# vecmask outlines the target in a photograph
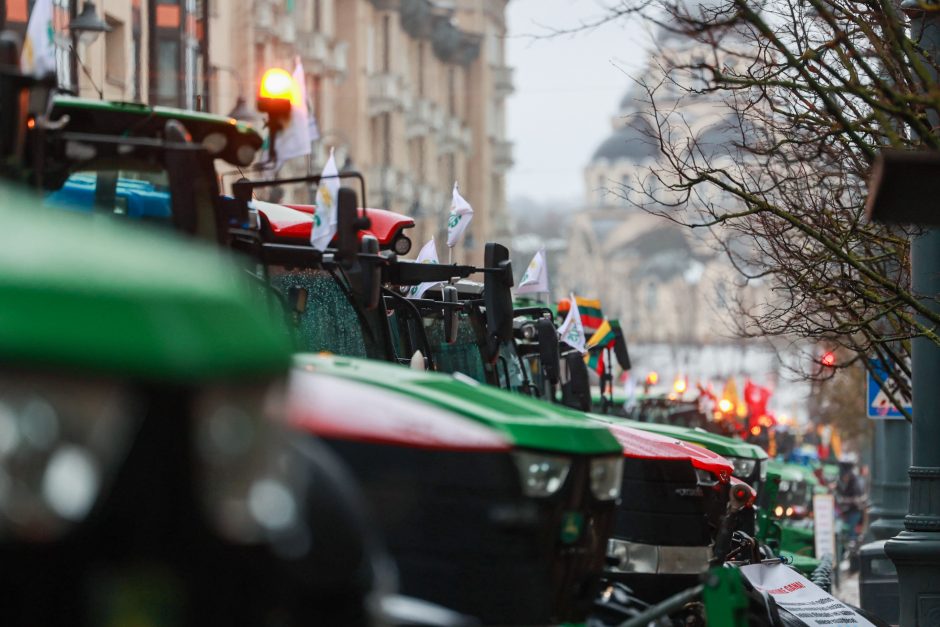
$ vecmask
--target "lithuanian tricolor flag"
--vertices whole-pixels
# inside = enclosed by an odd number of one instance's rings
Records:
[[[600,299],[588,299],[576,296],[575,298],[581,318],[583,328],[586,335],[593,334],[601,327],[604,322]],[[570,308],[569,300],[565,299],[558,303],[558,316],[564,316]]]
[[[604,369],[604,362],[603,353],[605,348],[612,346],[616,339],[614,329],[619,327],[619,322],[616,320],[608,320],[604,319],[588,341],[586,346],[588,350],[586,357],[588,367],[601,374]],[[582,311],[582,320],[584,316]]]

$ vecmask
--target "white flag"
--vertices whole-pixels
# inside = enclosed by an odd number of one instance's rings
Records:
[[[292,77],[294,85],[292,87],[290,120],[286,126],[279,134],[275,145],[278,167],[288,160],[297,157],[311,154],[311,146],[310,127],[306,99],[306,87],[305,76],[301,61],[297,57]]]
[[[31,74],[35,76],[43,76],[56,73],[56,58],[54,45],[53,4],[52,0],[36,0],[30,15],[20,62],[21,70],[26,74]]]
[[[310,241],[312,246],[321,251],[325,250],[336,233],[337,229],[337,199],[340,186],[333,148],[331,148],[329,158],[323,169],[316,196],[316,205]]]
[[[519,286],[516,290],[516,294],[537,293],[549,293],[548,272],[545,256],[545,251],[543,247],[534,255],[520,281]]]
[[[457,182],[454,182],[451,208],[448,220],[448,229],[447,246],[453,248],[458,242],[464,231],[471,221],[473,214],[473,210],[471,206],[460,194]]]
[[[567,316],[558,331],[560,340],[583,353],[585,352],[585,348],[586,340],[582,323],[575,296],[573,294],[569,296],[571,305]]]
[[[433,236],[421,249],[416,259],[417,263],[439,264],[439,260],[435,242]],[[433,287],[443,285],[443,282],[424,282],[410,287],[407,294],[407,298],[421,298],[426,291]]]

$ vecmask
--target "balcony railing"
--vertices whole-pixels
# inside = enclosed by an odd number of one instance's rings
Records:
[[[346,75],[348,68],[348,58],[347,54],[348,50],[348,42],[336,42],[333,47],[332,64],[331,69],[337,74],[342,75]]]
[[[277,20],[278,24],[276,34],[282,43],[293,44],[296,40],[296,22],[293,15],[283,15]]]
[[[492,163],[494,170],[506,170],[512,167],[513,163],[512,150],[512,142],[504,140],[494,140],[492,143]]]
[[[506,66],[491,66],[492,77],[494,90],[497,97],[504,98],[514,92],[513,73],[513,68]]]
[[[309,66],[309,71],[315,71],[320,68],[326,67],[330,62],[331,51],[328,37],[323,33],[314,31],[302,32],[300,38],[300,50],[305,66]]]
[[[256,35],[263,36],[267,36],[273,31],[275,23],[275,17],[273,7],[269,2],[263,0],[255,3],[254,8],[254,26]]]
[[[419,137],[425,136],[431,132],[432,128],[432,111],[433,105],[430,101],[420,98],[415,100],[407,111],[406,116],[406,135],[407,139],[413,139]]]
[[[405,96],[402,84],[398,76],[386,73],[369,75],[368,82],[368,108],[370,117],[390,112],[401,107]]]

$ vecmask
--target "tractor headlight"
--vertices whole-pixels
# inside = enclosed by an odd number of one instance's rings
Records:
[[[616,457],[592,459],[590,465],[591,490],[596,498],[600,500],[615,500],[619,497],[621,492],[623,465],[623,456]]]
[[[207,150],[210,155],[214,157],[223,152],[228,144],[228,138],[224,133],[218,132],[213,132],[208,134],[203,138],[202,143],[203,147]]]
[[[758,462],[754,459],[749,459],[737,457],[730,457],[729,459],[732,463],[734,470],[733,475],[738,478],[744,480],[749,479],[755,468]]]
[[[522,451],[513,452],[515,462],[519,471],[523,492],[526,496],[537,497],[547,497],[557,492],[562,487],[569,472],[572,460],[568,457],[549,455],[541,453]]]
[[[406,236],[401,234],[394,239],[392,247],[395,253],[399,255],[404,255],[411,251],[412,245],[412,241]]]
[[[608,544],[608,555],[617,560],[615,569],[622,572],[641,573],[657,573],[659,564],[659,552],[657,546],[614,539],[609,539]]]
[[[306,486],[301,460],[294,452],[282,430],[283,390],[280,386],[239,388],[220,386],[206,391],[197,400],[194,413],[194,439],[201,482],[198,491],[209,523],[218,534],[228,541],[245,544],[268,543],[285,556],[298,557],[309,550],[311,541],[304,517]]]
[[[707,570],[712,550],[709,546],[658,546],[612,538],[608,542],[607,555],[614,559],[615,563],[612,568],[615,572],[657,574],[698,574]]]
[[[117,383],[94,379],[78,379],[45,375],[0,375],[0,541],[51,541],[65,534],[70,527],[86,518],[102,494],[106,492],[127,451],[138,422],[129,394]]]

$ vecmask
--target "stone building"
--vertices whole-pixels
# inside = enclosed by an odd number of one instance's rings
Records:
[[[476,211],[466,235],[460,260],[481,261],[483,241],[507,239],[509,230],[505,198],[505,176],[512,163],[512,150],[505,133],[505,99],[513,91],[512,72],[504,60],[505,0],[466,0],[458,3],[435,0],[98,0],[97,13],[112,29],[91,44],[78,43],[74,54],[67,24],[81,11],[80,0],[54,0],[60,85],[84,96],[175,106],[231,115],[260,124],[262,118],[252,109],[256,87],[264,70],[278,65],[292,72],[296,57],[304,64],[309,100],[320,133],[309,158],[297,158],[285,165],[283,174],[318,173],[333,146],[340,164],[365,174],[369,206],[390,208],[416,217],[419,243],[434,233],[441,241],[455,179]],[[0,0],[9,25],[23,33],[31,0]],[[288,190],[292,200],[309,200],[309,189]]]
[[[733,335],[735,305],[739,302],[750,305],[769,295],[765,286],[753,281],[746,286],[709,229],[689,229],[650,212],[663,212],[684,220],[694,215],[695,206],[679,203],[679,197],[668,188],[669,179],[657,135],[666,123],[673,143],[686,142],[710,157],[717,166],[724,159],[735,159],[734,138],[735,126],[726,105],[707,95],[689,97],[680,85],[663,78],[668,69],[704,53],[695,43],[663,31],[654,42],[658,51],[650,56],[644,73],[627,89],[612,119],[612,132],[598,146],[584,170],[585,193],[583,209],[573,215],[558,283],[559,295],[572,291],[585,296],[602,298],[605,314],[619,319],[632,342],[695,345],[729,342]],[[657,107],[673,115],[669,120],[651,115],[646,85],[655,85]],[[715,194],[709,200],[723,203],[738,202]]]

